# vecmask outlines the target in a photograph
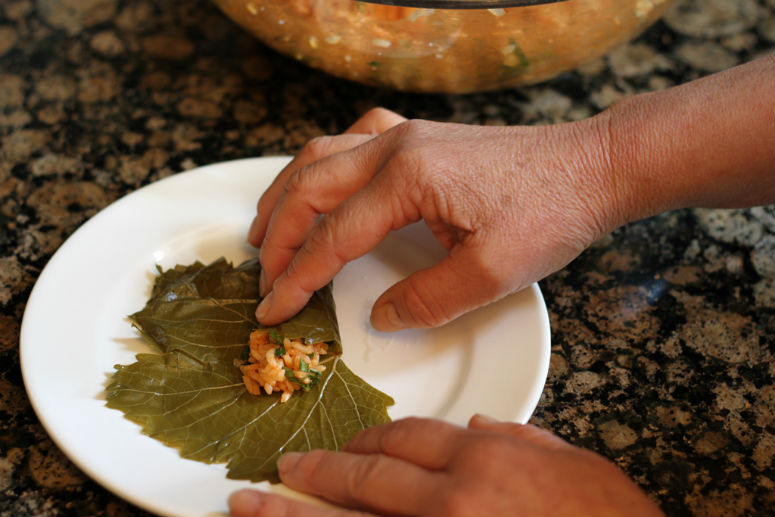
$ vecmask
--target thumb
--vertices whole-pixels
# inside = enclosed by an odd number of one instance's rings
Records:
[[[392,286],[379,297],[373,306],[370,320],[373,327],[377,330],[387,332],[410,328],[433,328],[444,324],[469,311],[494,301],[506,294],[503,285],[497,279],[497,275],[493,274],[484,267],[477,250],[460,245],[451,250],[449,254],[437,264],[429,268],[418,271]]]

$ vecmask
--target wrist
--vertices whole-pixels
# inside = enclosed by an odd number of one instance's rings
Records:
[[[560,130],[560,140],[572,143],[574,150],[570,152],[558,149],[555,155],[569,157],[564,170],[573,171],[570,175],[574,180],[571,187],[575,192],[575,198],[586,206],[586,212],[591,216],[595,231],[594,239],[600,238],[620,226],[632,220],[632,213],[638,211],[636,204],[638,197],[631,193],[632,187],[621,174],[621,165],[617,162],[624,158],[614,142],[615,137],[612,133],[611,118],[604,113],[591,118],[554,127]]]
[[[640,94],[620,102],[593,118],[600,127],[607,128],[607,152],[611,168],[609,182],[619,201],[617,205],[625,223],[669,210],[687,207],[733,208],[772,203],[775,196],[775,184],[772,180],[775,161],[775,142],[772,129],[775,124],[775,103],[771,91],[775,60],[772,55],[735,68],[659,92]]]
[[[678,207],[681,203],[675,198],[680,198],[678,187],[669,175],[664,175],[664,170],[655,158],[668,152],[668,148],[660,148],[658,141],[659,121],[653,119],[647,108],[650,104],[648,95],[640,95],[622,101],[593,118],[601,133],[605,134],[605,151],[609,167],[607,180],[612,197],[611,204],[617,215],[619,223],[624,224],[660,213]]]

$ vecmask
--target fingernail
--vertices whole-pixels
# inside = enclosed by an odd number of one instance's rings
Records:
[[[261,301],[256,310],[256,318],[260,323],[263,318],[267,315],[271,307],[274,294],[274,292],[271,292]]]
[[[259,293],[262,297],[267,295],[267,287],[266,283],[267,283],[266,277],[265,270],[261,269],[259,277]]]
[[[385,332],[396,331],[406,328],[406,326],[400,318],[394,304],[390,302],[387,302],[375,308],[372,311],[370,319],[371,324],[376,330]]]
[[[278,472],[281,476],[294,468],[303,456],[303,453],[295,452],[291,452],[283,455],[278,459],[277,464]]]
[[[231,493],[227,503],[229,507],[231,515],[236,517],[250,515],[255,515],[255,509],[260,506],[262,495],[258,491],[247,489],[243,489],[238,491]]]

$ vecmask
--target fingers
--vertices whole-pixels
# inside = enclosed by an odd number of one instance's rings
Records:
[[[257,247],[261,246],[271,214],[277,201],[281,195],[289,177],[296,171],[305,166],[327,156],[350,149],[364,142],[406,120],[406,118],[384,108],[374,108],[369,111],[345,131],[343,135],[335,136],[324,136],[316,138],[307,143],[288,165],[281,171],[270,186],[260,198],[257,208],[257,214],[253,221],[249,230],[247,239],[250,244]]]
[[[460,442],[464,439],[465,430],[457,426],[437,420],[414,418],[406,418],[389,423],[369,428],[359,433],[342,448],[343,451],[361,454],[381,454],[406,461],[430,470],[441,470],[445,468],[449,459],[459,447]]]
[[[306,213],[301,209],[287,215],[282,222],[283,234],[262,252],[262,264],[273,291],[258,306],[256,317],[263,325],[273,325],[296,314],[315,290],[327,284],[346,263],[365,254],[380,242],[390,230],[399,228],[413,221],[399,209],[394,208],[393,199],[384,199],[384,192],[403,192],[402,186],[391,185],[388,189],[376,178],[367,186],[351,196],[306,233],[304,229],[313,224],[312,210]],[[432,267],[415,273],[394,285],[379,297],[372,310],[371,321],[373,328],[382,331],[393,331],[406,328],[429,328],[441,325],[468,311],[495,300],[507,293],[504,283],[499,282],[495,264],[490,264],[487,249],[469,240],[453,247],[448,256]],[[304,223],[291,222],[293,218]],[[303,203],[292,203],[298,207]]]
[[[434,499],[427,496],[436,493],[442,483],[442,474],[427,471],[411,463],[377,454],[358,454],[320,450],[314,450],[307,453],[292,453],[282,456],[278,462],[278,472],[283,483],[290,488],[309,494],[320,496],[336,504],[391,515],[419,515],[428,514]]]
[[[369,145],[355,148],[346,152],[326,157],[306,166],[290,176],[285,186],[283,195],[277,200],[262,243],[261,257],[262,274],[260,290],[262,295],[266,295],[279,274],[285,270],[321,214],[327,214],[343,201],[366,185],[375,173],[379,154],[379,145]],[[326,284],[326,280],[312,289],[314,290]]]
[[[396,113],[386,109],[377,107],[370,110],[349,128],[345,133],[355,133],[377,135],[408,119]]]
[[[282,194],[290,176],[299,169],[322,158],[350,149],[372,138],[372,136],[359,134],[348,134],[346,135],[317,137],[308,142],[286,167],[279,173],[270,186],[262,195],[257,206],[257,214],[250,227],[247,239],[250,244],[257,247],[261,245],[265,236],[270,217],[277,201]]]
[[[310,223],[309,215],[301,212],[290,213],[283,219],[276,237],[274,231],[274,222],[279,217],[273,217],[266,247],[262,249],[263,284],[271,286],[271,291],[256,309],[256,317],[263,325],[271,325],[281,322],[297,313],[304,305],[314,291],[326,285],[346,263],[363,255],[379,243],[394,225],[403,226],[402,221],[394,221],[389,206],[379,199],[379,188],[372,183],[347,199],[307,232],[303,230],[300,224],[290,220],[304,218],[306,224]],[[299,242],[301,247],[296,249]]]
[[[274,325],[294,315],[302,308],[314,291],[326,285],[346,263],[363,255],[379,243],[391,229],[400,228],[409,222],[401,210],[395,208],[400,199],[393,193],[405,191],[399,186],[388,187],[384,183],[393,179],[373,178],[391,144],[391,139],[385,134],[345,153],[319,160],[295,174],[289,182],[287,192],[278,203],[269,225],[261,255],[261,291],[271,291],[261,302],[256,311],[256,317],[263,325]],[[317,221],[317,216],[327,212],[326,217]]]
[[[373,515],[367,513],[339,508],[334,508],[309,503],[274,494],[248,489],[242,489],[230,495],[228,502],[231,517],[295,517],[301,515],[309,517],[365,517]]]
[[[572,445],[556,435],[533,425],[508,422],[501,422],[493,419],[487,416],[477,414],[472,417],[467,425],[469,429],[492,431],[513,436],[550,450],[557,450],[572,447]]]

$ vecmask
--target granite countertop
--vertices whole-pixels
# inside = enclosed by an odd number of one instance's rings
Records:
[[[19,360],[19,332],[26,301],[39,274],[57,248],[85,221],[116,199],[148,183],[200,165],[249,156],[293,154],[312,136],[340,132],[372,106],[385,106],[410,117],[479,124],[544,124],[588,117],[624,97],[681,83],[749,60],[771,50],[775,41],[774,0],[682,0],[642,36],[576,71],[532,87],[473,95],[417,95],[378,90],[333,78],[273,52],[237,28],[208,1],[183,2],[139,0],[4,0],[0,6],[0,515],[148,515],[90,480],[59,451],[35,416],[24,389]],[[540,282],[552,324],[552,356],[547,385],[531,421],[615,461],[671,515],[772,515],[775,511],[774,439],[775,261],[775,209],[770,206],[743,210],[679,210],[625,226],[594,245],[568,267]]]

